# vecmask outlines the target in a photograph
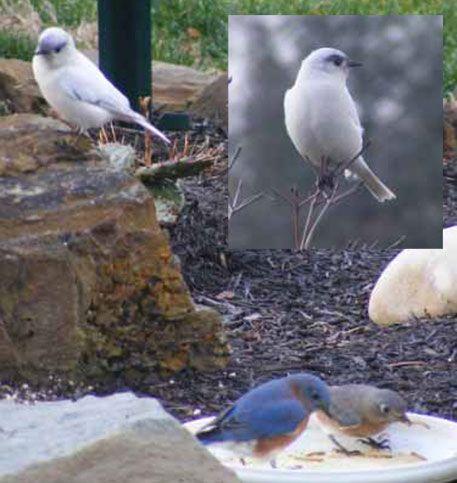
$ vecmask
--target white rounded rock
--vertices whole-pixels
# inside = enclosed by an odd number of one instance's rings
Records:
[[[457,225],[443,230],[443,249],[406,249],[399,253],[387,266],[379,278],[370,296],[368,311],[370,319],[379,325],[386,325],[408,321],[415,317],[435,317],[453,313],[457,313]]]

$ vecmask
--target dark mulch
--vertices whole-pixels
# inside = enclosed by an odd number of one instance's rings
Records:
[[[362,248],[348,251],[317,250],[306,255],[285,251],[227,251],[225,247],[225,202],[227,195],[225,178],[222,174],[185,183],[188,202],[176,228],[171,233],[174,250],[181,258],[184,275],[196,301],[212,305],[224,315],[227,332],[233,352],[231,362],[225,371],[204,375],[187,372],[174,377],[172,386],[162,387],[154,392],[176,416],[186,420],[195,408],[204,414],[216,412],[255,384],[294,371],[311,371],[333,384],[364,382],[398,390],[406,397],[412,410],[457,419],[457,331],[456,316],[381,328],[370,322],[367,313],[368,298],[375,281],[384,267],[397,254],[397,250],[375,251]],[[457,214],[457,172],[449,164],[446,168],[446,220],[449,225]]]
[[[457,157],[445,164],[443,173],[444,177],[443,198],[443,206],[444,226],[450,226],[457,225]]]
[[[274,377],[297,371],[309,371],[319,375],[332,384],[364,382],[398,390],[406,397],[412,410],[457,419],[457,317],[449,317],[381,328],[368,321],[367,303],[371,289],[382,268],[397,254],[396,250],[376,251],[360,248],[342,251],[317,250],[304,255],[286,251],[227,251],[226,244],[227,187],[225,163],[219,163],[208,174],[183,183],[187,201],[178,223],[170,232],[173,249],[180,257],[185,278],[196,301],[216,308],[224,317],[224,323],[232,350],[231,361],[225,370],[203,374],[188,370],[167,379],[161,379],[155,374],[148,375],[132,389],[140,394],[158,397],[169,411],[182,420],[217,412],[254,385]],[[17,393],[26,398],[48,399],[65,396],[78,396],[93,390],[85,385],[74,387],[67,381],[53,380],[50,388],[31,391],[29,387],[0,388],[0,393]],[[457,164],[448,163],[445,168],[445,224],[457,223]],[[116,383],[96,386],[93,391],[103,394],[127,388],[120,378]]]

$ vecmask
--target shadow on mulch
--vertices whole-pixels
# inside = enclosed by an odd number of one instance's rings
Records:
[[[457,419],[457,317],[448,317],[381,328],[369,321],[367,313],[367,302],[374,283],[384,267],[399,250],[374,251],[361,247],[340,251],[316,250],[303,254],[287,251],[228,251],[226,247],[227,201],[226,163],[220,162],[205,174],[182,182],[187,202],[177,224],[169,229],[174,252],[180,257],[183,273],[195,301],[216,308],[222,315],[232,350],[231,361],[225,370],[204,374],[188,370],[164,380],[152,373],[128,387],[122,378],[92,387],[58,379],[50,382],[50,388],[40,388],[34,392],[27,386],[13,388],[14,392],[25,399],[55,399],[61,397],[79,397],[87,393],[107,394],[117,390],[129,389],[141,394],[157,397],[172,414],[182,420],[218,412],[254,385],[290,372],[309,371],[322,377],[330,384],[356,383],[363,382],[397,390],[407,399],[411,410]],[[457,160],[445,165],[444,209],[445,227],[457,223]],[[12,393],[13,389],[3,386],[0,394]]]

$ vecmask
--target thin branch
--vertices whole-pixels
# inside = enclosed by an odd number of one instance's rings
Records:
[[[406,238],[406,235],[402,235],[400,238],[384,249],[386,250],[393,249],[400,245]]]
[[[240,211],[255,202],[259,199],[264,196],[264,193],[262,192],[257,193],[245,199],[240,202],[238,201],[240,197],[243,183],[242,180],[239,180],[237,186],[233,200],[229,200],[228,207],[228,219],[230,220],[233,215],[234,214]]]
[[[228,171],[230,171],[233,167],[239,156],[242,148],[239,146],[236,150],[234,155],[233,156],[229,161],[228,166]]]
[[[363,183],[361,182],[343,192],[339,192],[340,184],[339,177],[343,174],[344,170],[349,169],[353,162],[360,157],[370,144],[368,140],[356,155],[347,161],[340,163],[333,169],[329,168],[329,159],[323,157],[318,168],[315,168],[309,159],[308,160],[313,168],[316,176],[315,187],[315,191],[307,196],[301,197],[296,187],[291,188],[291,194],[282,193],[273,188],[273,192],[290,206],[292,222],[292,234],[295,250],[305,250],[309,249],[316,231],[324,216],[330,207],[339,203],[359,190]],[[298,235],[299,230],[300,212],[302,208],[308,204],[308,208],[301,236]]]
[[[241,201],[239,201],[241,194],[243,182],[241,179],[239,179],[237,185],[233,198],[228,200],[228,220],[230,220],[233,215],[238,212],[250,205],[254,203],[258,200],[264,196],[264,192],[259,192],[255,194],[248,197]],[[232,169],[239,157],[241,152],[241,147],[239,146],[232,157],[229,161],[227,170],[228,172]]]

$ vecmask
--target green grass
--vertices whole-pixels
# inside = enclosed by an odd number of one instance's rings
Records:
[[[29,61],[31,60],[35,46],[35,41],[31,40],[26,34],[10,34],[4,31],[0,31],[0,57],[9,58],[14,58]]]
[[[444,15],[444,80],[443,91],[446,93],[455,91],[457,84],[457,8],[453,0],[449,0],[445,2],[443,11]]]
[[[42,19],[47,24],[56,24],[63,26],[76,27],[84,21],[90,22],[96,20],[97,12],[97,0],[91,0],[29,0]],[[49,3],[52,7],[50,10],[48,6]]]
[[[264,0],[152,0],[153,47],[153,57],[158,60],[196,66],[205,69],[227,69],[227,14],[279,14],[320,15],[353,14],[363,15],[374,14],[444,14],[444,89],[446,93],[457,86],[457,4],[456,0]],[[76,27],[83,21],[90,22],[95,20],[97,2],[93,0],[29,0],[42,19],[45,26],[57,23],[65,27]],[[0,35],[0,56],[30,59],[34,43],[26,34],[16,35],[2,31]]]
[[[153,54],[154,59],[199,66],[205,68],[213,68],[226,69],[227,63],[227,22],[228,0],[153,0],[152,8]],[[192,38],[189,34],[189,29],[193,29],[199,38]]]
[[[442,12],[442,0],[327,0],[231,0],[231,12],[238,14],[245,14],[249,13],[264,14],[278,14],[317,15],[330,15],[347,14],[362,15],[385,14],[437,14]]]

